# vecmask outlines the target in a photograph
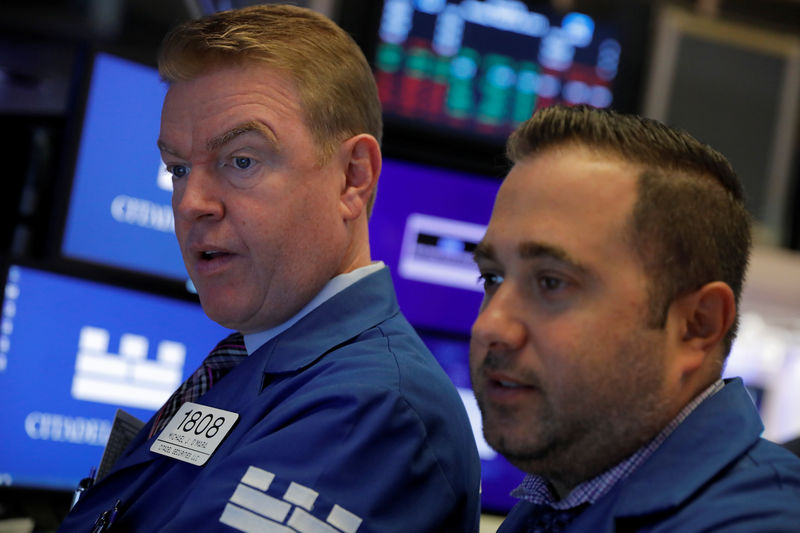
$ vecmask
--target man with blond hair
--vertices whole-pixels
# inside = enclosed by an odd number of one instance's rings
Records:
[[[330,532],[474,532],[478,529],[480,465],[468,418],[455,388],[399,311],[387,267],[369,257],[368,222],[380,170],[381,111],[374,80],[365,58],[351,38],[328,19],[312,11],[289,6],[264,5],[219,13],[179,26],[166,37],[159,55],[160,74],[170,85],[164,102],[158,146],[174,184],[173,201],[176,233],[187,269],[207,316],[236,332],[221,342],[203,364],[144,427],[109,474],[86,492],[62,525],[62,531],[88,531],[111,522],[111,530],[153,532],[221,531]]]

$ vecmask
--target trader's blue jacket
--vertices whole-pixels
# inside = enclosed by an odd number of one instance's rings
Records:
[[[740,379],[727,381],[724,388],[704,401],[692,412],[643,465],[570,523],[567,532],[656,532],[800,533],[800,459],[779,446],[760,438],[763,426],[756,410]],[[498,531],[504,533],[527,531],[525,523],[537,507],[529,502],[519,502]]]
[[[322,304],[300,321],[256,351],[204,395],[197,402],[240,414],[239,422],[204,466],[197,466],[150,453],[149,422],[106,478],[90,489],[64,521],[60,532],[88,532],[98,515],[121,500],[120,513],[110,531],[164,532],[249,531],[299,531],[359,533],[478,532],[480,464],[470,424],[456,389],[399,311],[388,268],[363,278]]]

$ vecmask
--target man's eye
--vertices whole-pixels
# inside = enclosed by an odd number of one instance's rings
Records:
[[[556,291],[562,289],[566,286],[566,282],[563,280],[555,277],[547,276],[541,276],[538,281],[540,288],[547,291]]]
[[[167,167],[168,172],[175,178],[181,178],[186,176],[189,172],[189,168],[183,165],[172,165]]]
[[[233,165],[238,169],[243,170],[249,168],[252,164],[252,159],[248,157],[234,157],[232,161]]]
[[[483,285],[484,289],[487,290],[492,288],[498,285],[503,282],[503,277],[497,274],[493,273],[486,272],[479,275],[478,282]]]

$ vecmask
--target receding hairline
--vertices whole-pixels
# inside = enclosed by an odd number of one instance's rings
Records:
[[[700,178],[709,178],[718,183],[739,201],[744,200],[744,189],[729,161],[719,152],[682,129],[671,127],[660,121],[639,115],[622,113],[609,109],[596,109],[585,106],[566,107],[558,105],[538,110],[531,118],[524,122],[510,135],[506,144],[506,155],[511,162],[515,162],[535,153],[539,153],[551,147],[576,143],[607,153],[615,153],[623,159],[647,169],[667,173],[679,173]]]
[[[721,191],[732,192],[711,170],[669,161],[657,161],[644,157],[639,157],[617,147],[611,142],[600,142],[584,139],[579,136],[573,136],[532,147],[529,151],[517,153],[516,159],[510,159],[514,166],[530,161],[549,153],[563,153],[571,151],[584,151],[607,161],[629,165],[633,168],[637,191],[637,202],[639,185],[646,173],[662,175],[670,175],[678,178],[703,180],[716,185]]]

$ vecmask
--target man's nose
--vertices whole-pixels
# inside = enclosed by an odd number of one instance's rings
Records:
[[[199,165],[191,169],[188,175],[175,181],[173,188],[173,198],[172,203],[175,216],[188,220],[195,220],[204,219],[213,220],[221,218],[225,211],[221,188],[210,170],[204,166]]]
[[[494,351],[512,351],[520,349],[527,342],[528,334],[522,314],[522,303],[519,296],[512,285],[506,281],[490,296],[485,297],[478,316],[472,326],[472,332],[473,340]]]

